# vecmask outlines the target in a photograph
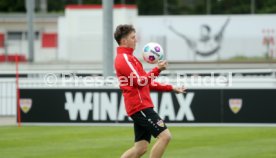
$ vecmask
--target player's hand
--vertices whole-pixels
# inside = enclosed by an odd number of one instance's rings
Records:
[[[157,66],[160,71],[162,71],[166,69],[168,65],[168,62],[165,60],[160,60],[159,62],[158,60],[158,65]]]
[[[178,94],[181,93],[186,93],[187,88],[186,88],[183,86],[179,87],[173,87],[173,91]]]

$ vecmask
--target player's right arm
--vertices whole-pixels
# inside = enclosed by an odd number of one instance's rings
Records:
[[[129,83],[127,83],[131,86],[135,86],[137,87],[141,86],[145,86],[151,83],[160,73],[164,68],[163,68],[165,64],[163,62],[161,65],[154,68],[148,73],[145,75],[141,75],[141,74],[138,69],[134,60],[132,57],[126,54],[122,54],[118,59],[117,57],[115,65],[117,71],[123,76],[128,78]]]

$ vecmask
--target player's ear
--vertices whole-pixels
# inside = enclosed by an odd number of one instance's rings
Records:
[[[125,45],[127,41],[126,38],[122,38],[120,42],[121,45]]]
[[[120,44],[127,45],[128,43],[128,42],[127,38],[122,38],[121,42],[123,42]]]

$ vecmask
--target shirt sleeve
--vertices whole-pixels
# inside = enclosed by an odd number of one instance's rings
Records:
[[[173,86],[168,84],[165,84],[154,81],[152,81],[150,85],[150,90],[161,91],[165,91],[169,92],[173,91]]]

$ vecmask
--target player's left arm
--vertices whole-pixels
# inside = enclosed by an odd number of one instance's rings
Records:
[[[173,86],[168,84],[165,84],[154,81],[152,81],[150,85],[149,83],[150,90],[159,91],[167,91],[168,92],[173,91]]]
[[[184,93],[186,92],[186,88],[183,86],[179,87],[173,86],[169,84],[165,84],[154,81],[152,81],[150,85],[149,83],[150,89],[150,90],[159,91],[171,92],[172,91],[176,93]]]
[[[173,91],[178,94],[181,93],[186,93],[187,88],[185,86],[182,86],[178,87],[173,87]]]

